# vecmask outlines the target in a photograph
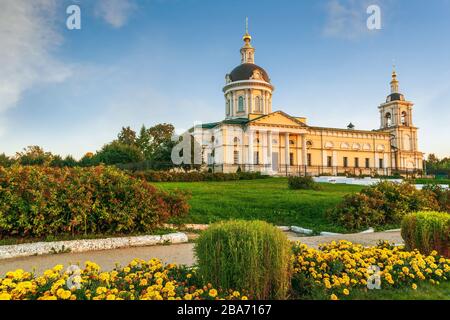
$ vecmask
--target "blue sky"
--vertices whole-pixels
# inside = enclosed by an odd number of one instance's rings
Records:
[[[420,128],[419,145],[424,152],[450,156],[450,40],[450,1],[366,0],[277,1],[273,0],[222,1],[202,0],[1,0],[0,7],[0,151],[10,155],[29,145],[39,145],[52,152],[79,158],[86,152],[98,150],[104,144],[114,139],[122,126],[130,126],[138,130],[143,123],[147,126],[163,122],[173,123],[179,130],[188,128],[196,121],[216,121],[224,119],[224,102],[222,92],[226,74],[239,64],[245,18],[249,17],[256,62],[267,70],[276,89],[273,99],[274,110],[282,110],[292,115],[307,117],[310,125],[344,127],[351,121],[360,129],[375,129],[379,127],[378,105],[388,96],[393,59],[396,63],[402,94],[415,103],[414,122]],[[382,30],[370,31],[366,28],[366,7],[374,3],[381,7]],[[74,3],[81,7],[82,30],[66,29],[66,7]]]

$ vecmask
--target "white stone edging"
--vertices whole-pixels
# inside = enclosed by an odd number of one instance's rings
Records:
[[[296,233],[302,234],[306,234],[309,235],[313,233],[313,230],[300,227],[296,226],[292,226],[291,225],[290,230]]]
[[[178,232],[164,235],[156,235],[125,237],[110,238],[102,239],[77,240],[50,242],[41,242],[12,245],[0,246],[0,260],[13,258],[47,254],[68,252],[75,253],[100,250],[108,250],[121,248],[147,246],[166,244],[171,244],[184,243],[188,242],[188,236],[184,233]]]

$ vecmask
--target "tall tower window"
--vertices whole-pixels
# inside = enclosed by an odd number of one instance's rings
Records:
[[[259,96],[258,95],[255,99],[255,111],[257,112],[261,112],[261,100]]]
[[[391,113],[388,112],[388,114],[387,112],[385,116],[386,120],[386,126],[389,127],[392,125],[392,118]]]
[[[226,107],[226,114],[227,116],[230,115],[230,100],[227,100]]]
[[[244,98],[241,96],[240,95],[238,102],[238,112],[243,112],[244,110]]]
[[[404,110],[401,114],[401,124],[405,126],[407,125],[407,114]]]

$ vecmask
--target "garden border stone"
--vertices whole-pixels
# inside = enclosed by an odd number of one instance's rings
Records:
[[[41,242],[11,245],[0,246],[0,260],[13,258],[56,253],[72,252],[75,253],[91,251],[116,249],[120,248],[150,246],[155,245],[186,243],[188,242],[188,236],[184,233],[179,232],[163,235],[153,235],[126,237],[122,237],[99,239],[77,240],[50,242]]]

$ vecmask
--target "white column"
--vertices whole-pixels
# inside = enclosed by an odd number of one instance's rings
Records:
[[[297,165],[299,166],[303,165],[302,152],[300,146],[301,148],[301,135],[297,135],[296,143],[297,151]]]
[[[253,104],[252,98],[251,89],[248,90],[249,97],[248,102],[249,100],[248,108],[247,112],[248,114],[252,112],[252,108]]]
[[[290,149],[289,138],[289,134],[287,131],[285,134],[285,163],[286,165],[290,165],[289,159],[290,161]]]
[[[332,156],[332,164],[334,168],[333,169],[333,175],[337,175],[337,170],[339,169],[335,168],[338,166],[338,155],[337,151],[333,151]]]
[[[261,159],[260,164],[265,165],[267,162],[267,136],[264,131],[261,131],[260,129],[259,134],[260,139],[260,143],[261,149],[260,147],[261,153],[260,152]]]
[[[272,156],[273,150],[272,141],[273,143],[272,132],[270,131],[267,132],[268,148],[267,153],[268,159],[267,163],[269,166],[268,170],[272,171]]]
[[[267,114],[268,114],[268,100],[267,91],[264,92],[265,102],[265,106],[264,113]]]
[[[253,153],[253,138],[254,140],[253,134],[253,130],[250,128],[248,128],[248,165],[250,165],[250,169],[252,164],[253,165],[254,158]]]
[[[304,166],[307,166],[307,151],[306,138],[306,134],[302,134],[302,161]]]
[[[245,90],[244,101],[244,113],[246,109],[247,111],[248,109],[248,103],[249,105],[248,100],[248,94],[247,90]]]

